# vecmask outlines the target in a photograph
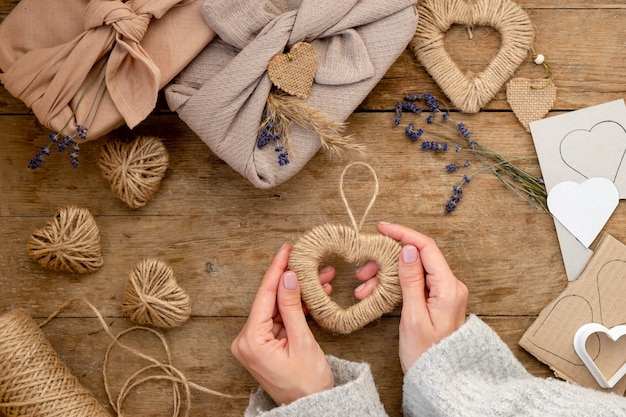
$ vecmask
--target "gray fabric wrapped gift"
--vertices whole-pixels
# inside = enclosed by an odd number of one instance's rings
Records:
[[[217,155],[259,188],[271,188],[293,177],[320,150],[321,140],[313,131],[295,123],[290,124],[288,133],[291,152],[288,161],[281,160],[275,146],[257,146],[266,103],[272,87],[267,71],[270,60],[275,56],[283,53],[299,42],[308,42],[314,47],[317,58],[317,69],[310,95],[304,103],[335,121],[343,123],[368,94],[406,47],[415,32],[417,21],[415,0],[212,0],[203,3],[202,12],[209,26],[219,36],[165,89],[168,104]]]

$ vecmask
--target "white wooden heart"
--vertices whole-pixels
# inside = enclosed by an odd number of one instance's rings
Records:
[[[614,375],[607,379],[597,366],[589,354],[586,349],[586,341],[592,334],[599,333],[605,333],[611,340],[616,341],[626,334],[626,325],[619,325],[609,329],[598,323],[587,323],[579,328],[574,337],[574,348],[576,352],[597,382],[600,387],[605,388],[613,388],[626,374],[626,361],[617,371]]]
[[[548,193],[547,204],[550,211],[557,220],[584,245],[588,248],[600,232],[616,208],[619,202],[619,191],[611,180],[601,177],[595,177],[587,180],[580,184],[572,181],[561,182],[552,188]]]

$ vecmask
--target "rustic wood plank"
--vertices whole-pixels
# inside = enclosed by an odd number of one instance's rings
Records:
[[[165,333],[173,358],[173,365],[183,372],[193,383],[225,393],[238,395],[252,392],[258,385],[230,354],[230,343],[246,320],[242,318],[195,318],[178,328]],[[310,323],[315,335],[325,353],[350,360],[369,363],[378,386],[381,399],[388,413],[392,416],[400,415],[402,374],[397,356],[398,318],[386,318],[348,336],[333,336]],[[105,351],[110,341],[109,337],[100,330],[100,324],[94,319],[57,318],[42,329],[59,355],[71,370],[102,404],[108,404],[103,385],[102,364]],[[489,317],[485,321],[497,331],[519,360],[523,362],[532,374],[543,377],[552,375],[547,367],[540,364],[518,346],[517,342],[534,317]],[[125,410],[131,415],[164,415],[170,405],[169,384],[148,384],[137,391],[126,405]],[[211,415],[240,416],[248,401],[219,398],[195,391],[192,397],[191,416]],[[109,369],[112,386],[115,393],[132,372],[139,369],[147,363],[120,350],[114,350]],[[125,343],[161,360],[165,360],[156,338],[144,332],[138,332],[121,340]],[[114,335],[132,325],[124,319],[111,318],[107,320]],[[84,307],[77,304],[72,309],[87,313]],[[371,343],[372,340],[385,340],[385,343]]]

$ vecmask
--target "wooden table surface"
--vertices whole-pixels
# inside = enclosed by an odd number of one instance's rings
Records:
[[[144,257],[156,257],[170,264],[179,283],[193,299],[193,316],[184,326],[164,332],[176,366],[194,383],[230,394],[248,394],[257,384],[230,354],[229,345],[245,321],[260,278],[282,242],[292,242],[313,226],[327,222],[350,224],[338,190],[339,176],[350,160],[366,161],[376,170],[382,188],[363,230],[374,232],[377,220],[400,222],[435,238],[456,274],[470,289],[468,313],[477,314],[494,328],[532,375],[550,377],[551,371],[518,346],[519,338],[540,312],[567,284],[552,217],[528,205],[489,173],[477,174],[465,189],[463,200],[455,212],[446,215],[444,207],[461,174],[481,168],[478,162],[459,174],[446,174],[444,167],[454,155],[426,152],[406,138],[403,127],[393,127],[394,106],[405,94],[428,91],[440,98],[446,98],[411,52],[406,50],[348,121],[348,132],[367,148],[366,155],[330,156],[320,151],[292,180],[271,190],[258,190],[216,156],[160,99],[159,108],[133,131],[122,128],[98,140],[82,145],[79,168],[72,169],[65,158],[51,156],[39,170],[28,170],[28,163],[50,133],[19,100],[0,88],[0,313],[23,307],[39,322],[70,298],[86,298],[95,305],[115,333],[133,325],[119,311],[124,288],[132,267]],[[535,49],[545,55],[553,69],[558,95],[552,115],[622,98],[626,89],[626,0],[519,0],[537,29]],[[104,266],[94,274],[73,275],[48,271],[27,256],[26,242],[31,232],[43,226],[60,208],[69,204],[89,208],[100,229]],[[142,209],[130,209],[114,195],[96,167],[101,145],[108,139],[158,134],[163,140],[171,159],[167,174],[154,198]],[[402,374],[397,356],[399,309],[363,329],[346,336],[335,336],[309,321],[325,353],[370,364],[384,405],[389,415],[400,416]],[[89,308],[77,302],[42,329],[56,350],[75,375],[103,404],[107,404],[101,372],[104,354],[110,340]],[[504,87],[480,113],[472,115],[453,113],[454,119],[465,122],[478,141],[509,157],[536,156],[531,136],[522,128],[507,104]],[[471,41],[464,28],[454,27],[446,37],[449,52],[464,69],[479,72],[491,59],[499,45],[499,34],[491,28],[475,28]],[[125,404],[129,415],[170,415],[170,387],[165,382],[141,386]],[[240,416],[247,404],[247,399],[225,399],[193,391],[191,416]],[[346,178],[347,196],[357,217],[361,215],[373,188],[367,174],[356,172]],[[146,363],[121,354],[111,365],[111,380],[116,391],[132,370]],[[335,285],[336,298],[343,306],[355,302],[350,295],[357,281],[349,277],[354,266],[336,261],[344,276]],[[621,205],[605,229],[621,241],[626,241],[626,213]],[[543,70],[528,59],[517,69],[516,76],[535,78],[543,76]],[[160,354],[149,334],[139,334],[131,342]],[[18,1],[0,0],[0,21],[15,7]],[[540,175],[538,162],[532,158],[525,168]]]

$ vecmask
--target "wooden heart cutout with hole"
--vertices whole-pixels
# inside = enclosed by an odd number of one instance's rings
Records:
[[[289,94],[304,99],[309,98],[317,69],[317,58],[315,50],[311,44],[304,42],[299,42],[294,45],[288,53],[275,55],[270,61],[268,67],[268,76],[274,85]]]
[[[518,4],[511,0],[475,0],[466,2],[461,0],[423,0],[418,3],[420,22],[410,46],[417,58],[450,100],[461,112],[476,113],[494,97],[527,56],[533,42],[534,32],[532,24],[527,14]],[[499,51],[484,71],[476,74],[463,73],[445,49],[445,34],[453,24],[465,25],[470,28],[481,26],[495,28],[501,34],[501,45]]]
[[[315,227],[300,238],[293,248],[289,260],[289,268],[297,274],[300,283],[302,298],[312,316],[320,326],[334,333],[347,334],[359,329],[389,312],[399,304],[402,298],[402,294],[398,276],[398,262],[401,245],[387,236],[376,234],[360,234],[348,226],[326,224]],[[318,270],[323,257],[330,254],[341,255],[349,263],[356,263],[371,260],[375,261],[379,267],[378,277],[380,282],[372,294],[359,302],[345,309],[341,307],[325,293],[319,280]]]

